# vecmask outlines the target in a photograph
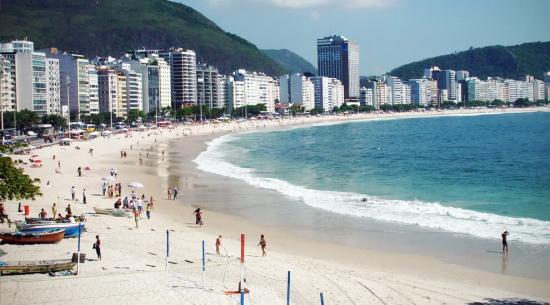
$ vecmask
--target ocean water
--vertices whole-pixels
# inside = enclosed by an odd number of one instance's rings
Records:
[[[207,150],[195,159],[199,169],[242,180],[256,187],[275,190],[310,206],[341,214],[474,236],[479,238],[498,239],[505,229],[511,232],[510,239],[529,243],[550,245],[550,113],[523,113],[516,114],[433,117],[353,122],[290,129],[284,131],[254,132],[224,136],[209,143]]]

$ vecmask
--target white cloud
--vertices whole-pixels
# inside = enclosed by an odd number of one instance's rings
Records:
[[[320,8],[325,7],[348,8],[362,8],[385,7],[390,5],[399,0],[207,0],[211,3],[218,3],[222,2],[227,3],[231,2],[234,3],[244,2],[274,6],[284,8],[296,9],[307,8]]]

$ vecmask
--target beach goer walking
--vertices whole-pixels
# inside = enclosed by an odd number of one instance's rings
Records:
[[[173,190],[173,200],[176,200],[177,198],[178,193],[179,191],[177,187],[174,187]]]
[[[56,202],[55,204],[54,202],[51,209],[52,213],[52,218],[53,216],[54,220],[57,214]]]
[[[220,255],[221,240],[222,236],[220,235],[219,235],[216,240],[215,244],[216,250],[216,254],[219,255]]]
[[[60,160],[58,160],[58,168],[62,167],[61,166]]]
[[[89,151],[90,156],[93,156],[93,148],[90,148]]]
[[[107,183],[105,182],[103,182],[102,185],[102,192],[103,196],[105,196],[107,187]]]
[[[200,208],[198,208],[193,212],[195,215],[196,221],[196,225],[200,227],[202,227],[203,223],[202,218],[202,212]]]
[[[128,197],[125,197],[123,201],[123,208],[128,208],[129,206],[129,204]]]
[[[87,204],[86,189],[84,188],[82,193],[83,199],[83,204]]]
[[[139,214],[141,215],[142,211],[142,200],[140,199],[136,199],[136,203]]]
[[[93,243],[93,247],[96,251],[97,257],[100,262],[101,260],[101,242],[99,238],[99,235],[96,235],[96,240],[94,244]]]
[[[81,167],[79,166],[77,170],[78,172],[78,176],[81,177],[82,171]]]
[[[504,253],[508,253],[508,251],[507,236],[510,234],[508,233],[510,232],[506,231],[501,234],[502,242],[502,252]]]
[[[170,200],[172,197],[172,190],[169,186],[167,190],[168,199]]]
[[[73,185],[71,188],[71,195],[73,202],[75,199],[75,195],[76,195],[75,191],[75,187]]]
[[[47,213],[44,209],[43,207],[41,210],[41,211],[38,216],[39,216],[40,219],[45,219],[47,217]]]
[[[151,209],[152,211],[154,207],[154,201],[153,196],[151,196],[149,202]]]
[[[266,242],[265,238],[263,234],[261,234],[261,236],[260,240],[258,244],[258,246],[261,246],[262,252],[262,256],[266,257],[266,251],[265,251],[267,243]]]

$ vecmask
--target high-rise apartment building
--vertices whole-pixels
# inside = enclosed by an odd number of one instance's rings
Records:
[[[359,85],[359,47],[355,42],[351,41],[344,37],[340,36],[332,36],[323,38],[317,40],[318,70],[319,76],[335,78],[341,81],[344,87],[344,92],[346,101],[351,102],[358,102],[360,90]]]
[[[457,91],[456,80],[456,72],[453,70],[439,70],[436,66],[432,71],[432,78],[437,81],[438,89],[441,90],[446,90],[448,96],[443,100],[448,100],[457,101],[456,89]]]
[[[117,108],[118,92],[118,75],[117,71],[113,68],[106,66],[100,66],[97,68],[98,82],[98,88],[99,108],[100,112],[109,112],[117,114],[119,112]]]
[[[203,64],[199,64],[196,68],[197,94],[197,100],[199,105],[204,105],[210,108],[221,108],[224,106],[222,101],[219,100],[220,84],[218,78],[219,74],[217,68]]]
[[[46,58],[46,114],[61,114],[60,85],[60,73],[59,60],[54,58]]]
[[[149,55],[148,72],[148,96],[149,111],[157,110],[171,106],[171,74],[170,67],[163,57],[161,57],[156,54]]]
[[[16,102],[15,85],[14,81],[15,77],[12,73],[12,69],[15,67],[9,59],[0,54],[0,111],[14,111],[16,106]]]
[[[243,82],[244,88],[244,96],[243,105],[265,104],[267,111],[272,112],[275,110],[275,100],[279,100],[279,87],[277,83],[273,78],[262,73],[252,72],[241,69],[234,72],[234,85],[238,87],[237,82]],[[238,100],[232,100],[233,107],[238,107]]]
[[[90,63],[84,56],[76,54],[62,53],[55,48],[52,48],[41,51],[45,52],[47,58],[59,59],[60,81],[60,98],[62,107],[68,105],[70,114],[73,119],[80,120],[80,116],[87,116],[91,114],[90,109],[90,94],[89,90],[90,72]],[[94,104],[92,109],[96,109]]]
[[[373,92],[372,88],[362,87],[360,93],[360,106],[374,106]]]
[[[294,104],[303,106],[305,110],[312,110],[315,106],[315,90],[314,85],[308,77],[298,73],[284,75],[279,78],[279,90],[280,102],[288,104]]]
[[[169,63],[171,71],[171,79],[172,97],[171,99],[173,108],[179,109],[184,105],[197,105],[197,89],[196,66],[196,55],[194,51],[191,50],[176,49],[161,53],[159,54]]]
[[[127,78],[125,72],[117,71],[117,96],[116,117],[126,117],[128,110],[128,101]]]
[[[405,92],[404,91],[403,82],[398,78],[393,76],[389,76],[386,80],[386,82],[391,92],[392,99],[390,104],[404,104],[404,96]]]
[[[338,107],[344,103],[345,99],[344,87],[342,83],[338,79],[334,78],[326,77],[318,76],[320,77],[312,77],[311,80],[314,85],[315,108],[322,108],[325,112],[332,111],[333,107]]]
[[[5,64],[10,64],[12,89],[9,96],[13,96],[15,90],[15,110],[27,109],[35,112],[40,116],[56,112],[54,111],[60,107],[54,105],[51,108],[48,99],[47,77],[49,73],[52,77],[52,86],[56,86],[55,78],[54,74],[55,70],[55,63],[51,62],[50,71],[47,71],[48,65],[45,53],[35,51],[33,42],[25,40],[17,40],[10,43],[4,43],[0,45],[0,54],[5,60]],[[52,88],[50,103],[56,102],[55,92],[55,88]],[[16,87],[13,91],[13,83]]]
[[[89,106],[89,115],[95,114],[99,114],[100,110],[99,101],[99,92],[98,75],[94,65],[88,64],[88,84]]]
[[[144,111],[143,102],[142,79],[142,74],[135,71],[131,68],[131,63],[127,62],[120,62],[117,66],[120,71],[125,74],[126,86],[126,105],[127,111],[133,110]]]

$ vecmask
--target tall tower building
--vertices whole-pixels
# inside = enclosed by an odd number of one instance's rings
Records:
[[[317,39],[318,68],[319,76],[335,78],[341,81],[344,87],[344,97],[347,102],[357,103],[360,94],[359,75],[359,47],[355,42],[351,41],[344,37],[340,36],[330,36],[328,37]]]
[[[197,105],[197,86],[196,63],[196,56],[195,52],[191,50],[176,49],[161,53],[160,56],[164,58],[169,64],[171,69],[172,105],[173,108],[178,109],[185,105]]]

